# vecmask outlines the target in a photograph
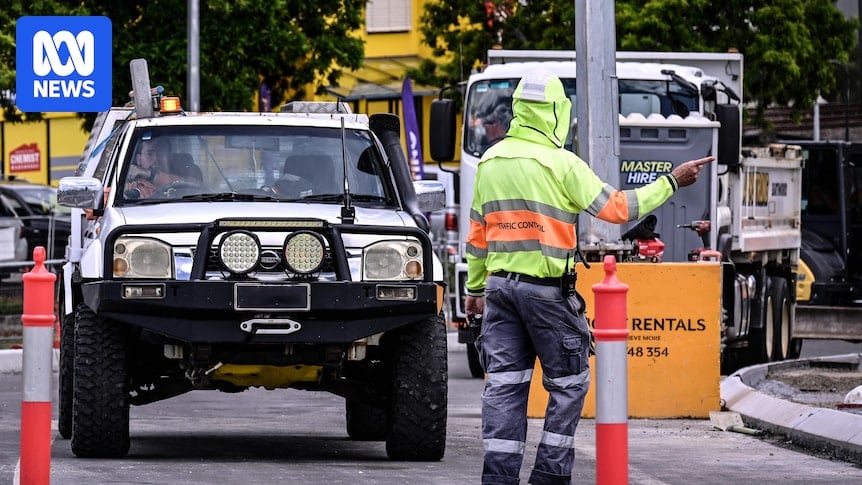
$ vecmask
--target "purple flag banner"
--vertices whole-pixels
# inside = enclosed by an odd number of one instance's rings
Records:
[[[266,83],[261,83],[260,87],[258,104],[259,112],[268,112],[272,110],[271,101],[271,92]]]
[[[402,87],[402,97],[404,125],[407,147],[409,163],[414,179],[424,179],[424,166],[421,140],[417,121],[411,80],[409,76],[404,79]]]

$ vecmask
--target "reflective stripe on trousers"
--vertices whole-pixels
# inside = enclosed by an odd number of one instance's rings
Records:
[[[560,287],[536,285],[491,275],[487,281],[485,310],[481,335],[477,341],[487,378],[482,400],[482,423],[484,458],[482,484],[517,484],[526,444],[528,394],[533,367],[538,354],[543,373],[543,385],[550,395],[542,434],[530,480],[532,484],[570,484],[574,457],[574,436],[589,385],[589,328],[583,313],[583,300],[576,296],[563,299]]]

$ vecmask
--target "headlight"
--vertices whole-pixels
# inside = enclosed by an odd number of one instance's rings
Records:
[[[173,274],[171,249],[169,245],[154,239],[121,237],[114,242],[113,265],[113,276],[119,278],[170,278]]]
[[[323,264],[325,252],[325,245],[322,237],[316,233],[308,231],[297,231],[287,237],[284,244],[284,249],[285,263],[288,270],[293,273],[300,274],[308,274],[317,272]]]
[[[244,274],[249,272],[257,266],[260,258],[260,246],[257,238],[254,234],[243,231],[235,231],[227,234],[223,237],[219,245],[218,252],[222,265],[230,272],[236,274]]]
[[[415,241],[381,241],[364,248],[362,262],[362,272],[364,280],[394,280],[417,279],[422,278],[424,273],[422,260],[423,256],[421,246]]]

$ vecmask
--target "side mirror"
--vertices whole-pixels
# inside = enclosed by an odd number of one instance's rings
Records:
[[[59,205],[70,208],[93,209],[100,209],[103,201],[104,191],[101,181],[98,178],[73,176],[75,177],[64,177],[59,181],[57,195],[57,201]]]
[[[455,102],[451,99],[440,98],[433,100],[431,104],[430,121],[430,128],[429,139],[432,159],[439,162],[446,162],[454,159],[455,151],[455,133],[456,115]]]
[[[424,213],[434,212],[442,209],[446,206],[445,186],[442,182],[431,180],[418,180],[413,183],[416,194],[419,210]]]
[[[716,118],[720,125],[718,140],[717,157],[717,163],[726,165],[730,171],[735,172],[739,170],[741,152],[740,139],[740,114],[738,105],[722,104],[716,105]]]

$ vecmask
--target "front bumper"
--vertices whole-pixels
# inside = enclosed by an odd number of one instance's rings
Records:
[[[433,282],[391,283],[352,282],[316,282],[303,284],[302,292],[308,291],[308,310],[281,309],[286,299],[278,295],[296,293],[297,284],[266,284],[258,294],[253,309],[243,309],[243,304],[237,297],[237,285],[246,284],[228,281],[186,281],[156,282],[101,281],[82,284],[82,291],[85,303],[98,314],[111,320],[151,331],[179,341],[194,343],[240,343],[252,338],[254,343],[345,343],[433,317],[438,313],[443,287]],[[127,285],[164,285],[163,297],[143,299],[122,298]],[[414,288],[416,297],[413,301],[379,300],[377,296],[380,285],[385,287]]]
[[[432,266],[433,251],[427,234],[417,228],[342,224],[334,224],[312,219],[285,219],[281,220],[247,218],[243,219],[221,219],[205,224],[126,226],[116,228],[107,235],[105,246],[110,249],[119,237],[135,234],[157,235],[161,233],[199,232],[189,279],[182,280],[104,279],[79,279],[84,302],[100,316],[175,340],[192,343],[345,343],[434,317],[440,312],[443,299],[443,286],[433,280]],[[332,269],[335,279],[267,281],[242,277],[211,279],[207,275],[212,262],[209,256],[217,235],[236,228],[259,232],[289,233],[297,229],[314,230],[328,241]],[[353,281],[342,234],[350,234],[409,237],[421,242],[423,250],[423,267],[427,269],[422,280],[396,281]],[[104,268],[112,268],[112,255],[105,251]]]

